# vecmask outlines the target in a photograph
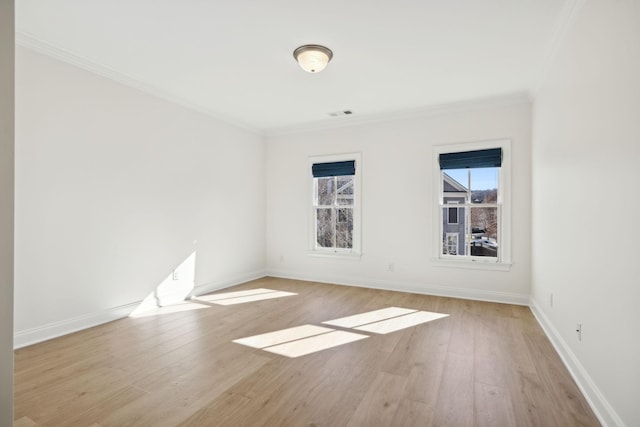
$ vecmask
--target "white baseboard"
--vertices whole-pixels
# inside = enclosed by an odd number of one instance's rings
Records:
[[[529,306],[532,312],[559,355],[600,422],[605,427],[625,427],[625,424],[609,403],[572,350],[534,299],[530,298]]]
[[[491,302],[506,303],[525,306],[529,304],[529,294],[523,294],[500,292],[443,286],[430,285],[422,283],[396,280],[392,281],[373,279],[362,279],[343,277],[335,277],[323,275],[307,274],[299,274],[281,270],[273,270],[267,270],[267,276],[290,279],[310,281],[376,289],[423,294]]]
[[[107,309],[73,318],[47,324],[33,328],[15,332],[14,337],[14,348],[17,349],[99,325],[123,318],[128,316],[142,301],[136,301],[124,305]],[[196,287],[190,295],[200,295],[260,278],[265,276],[265,270],[260,270],[255,272],[235,277],[230,279],[213,282]]]
[[[16,349],[61,336],[106,323],[128,316],[142,301],[137,301],[120,306],[107,309],[73,318],[51,323],[21,331],[17,331],[14,335],[14,348]]]

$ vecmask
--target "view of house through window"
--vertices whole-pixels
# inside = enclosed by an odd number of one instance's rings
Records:
[[[478,168],[450,169],[441,170],[442,184],[442,255],[455,256],[492,257],[497,258],[500,245],[499,238],[500,207],[498,194],[499,190],[499,167],[482,167]],[[450,207],[453,203],[457,207]]]

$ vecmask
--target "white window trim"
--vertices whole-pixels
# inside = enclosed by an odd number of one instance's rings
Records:
[[[362,211],[361,207],[362,191],[362,156],[360,152],[349,153],[329,155],[311,156],[308,159],[308,173],[310,178],[309,214],[309,234],[308,241],[309,243],[308,254],[312,256],[327,257],[332,257],[346,259],[354,259],[359,260],[362,254],[361,248],[362,224]],[[353,219],[354,224],[353,233],[353,244],[351,249],[333,248],[317,248],[315,242],[316,225],[315,220],[315,208],[314,204],[315,192],[314,179],[311,172],[313,164],[318,163],[348,161],[353,159],[356,164],[356,170],[354,178],[354,190]]]
[[[432,165],[433,175],[433,231],[434,235],[432,251],[433,255],[432,262],[437,266],[505,271],[509,271],[512,263],[511,252],[511,207],[512,203],[511,190],[511,140],[507,139],[459,143],[433,146],[433,161]],[[498,195],[501,206],[500,211],[499,243],[500,247],[498,259],[478,257],[443,257],[441,245],[443,230],[443,224],[441,211],[443,204],[443,186],[439,161],[440,154],[455,152],[489,149],[491,148],[501,148],[503,161],[500,169],[498,186],[500,190]]]

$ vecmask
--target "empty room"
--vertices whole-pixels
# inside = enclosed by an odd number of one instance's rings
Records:
[[[640,265],[635,232],[640,199],[640,0],[604,0],[192,1],[0,0],[0,427],[107,426],[640,426]]]

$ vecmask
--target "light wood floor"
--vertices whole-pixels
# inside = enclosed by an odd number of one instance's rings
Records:
[[[264,288],[295,292],[296,296],[228,306],[204,305],[202,309],[138,318],[128,318],[18,350],[15,355],[15,404],[16,426],[329,426],[599,426],[598,421],[527,307],[270,278],[264,278],[225,291]],[[306,324],[321,326],[323,321],[392,306],[450,314],[445,318],[385,335],[368,334],[370,338],[297,358],[288,358],[231,342],[236,339]]]

